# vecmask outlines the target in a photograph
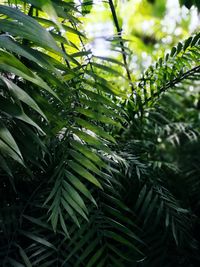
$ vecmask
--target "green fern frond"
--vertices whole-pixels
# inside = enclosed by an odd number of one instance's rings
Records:
[[[172,48],[171,52],[167,54],[164,58],[160,58],[155,64],[154,66],[150,66],[144,73],[138,84],[136,103],[137,105],[146,107],[153,104],[156,99],[160,97],[162,93],[167,91],[168,89],[177,87],[183,82],[187,80],[192,80],[194,77],[198,79],[198,75],[200,70],[199,61],[199,49],[200,45],[199,43],[200,37],[199,33],[194,36],[190,37],[183,43],[179,42],[177,46]]]

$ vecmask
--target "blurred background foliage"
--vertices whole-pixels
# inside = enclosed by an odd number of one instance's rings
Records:
[[[118,21],[123,33],[123,37],[133,78],[137,78],[141,71],[148,67],[152,62],[160,57],[180,41],[185,39],[193,33],[198,32],[199,28],[198,1],[192,5],[192,1],[190,1],[189,10],[187,4],[183,1],[181,2],[182,6],[181,7],[178,0],[164,0],[156,1],[139,0],[133,1],[116,1],[115,5]],[[83,26],[92,41],[91,44],[95,55],[96,54],[107,53],[120,58],[120,54],[114,53],[115,48],[113,40],[113,47],[111,46],[109,40],[115,37],[116,31],[115,27],[113,24],[113,18],[107,7],[108,7],[108,3],[99,1],[96,1],[89,13],[83,20],[85,24]]]

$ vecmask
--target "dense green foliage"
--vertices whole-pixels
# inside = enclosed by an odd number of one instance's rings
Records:
[[[117,33],[111,42],[113,49],[119,50],[122,56],[120,60],[112,57],[96,56],[87,48],[87,41],[81,21],[82,17],[90,12],[92,2],[83,1],[81,10],[73,1],[49,0],[38,1],[34,0],[10,1],[0,6],[0,213],[0,266],[29,267],[33,266],[46,267],[50,266],[75,267],[115,267],[200,266],[200,235],[200,145],[199,141],[200,119],[200,82],[200,33],[196,33],[178,44],[140,75],[137,80],[129,69],[126,42],[123,38],[114,3],[110,0],[107,5]]]

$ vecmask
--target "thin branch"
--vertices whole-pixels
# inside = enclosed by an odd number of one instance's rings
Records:
[[[66,50],[64,45],[65,44],[61,42],[61,48],[64,54],[67,55]],[[69,69],[71,69],[71,67],[69,62],[66,58],[64,59],[66,64]],[[61,36],[61,33],[60,30],[58,34]],[[63,23],[66,21],[64,20],[61,22]]]
[[[129,80],[132,91],[132,94],[135,94],[135,90],[131,77],[130,72],[127,61],[125,49],[122,38],[122,29],[120,28],[117,16],[114,5],[112,0],[109,0],[109,4],[111,11],[113,19],[117,32],[118,35],[120,40],[120,45],[122,53],[123,60],[127,75],[128,79]]]
[[[154,98],[158,97],[164,92],[168,89],[173,87],[178,83],[179,83],[185,79],[189,78],[190,76],[191,75],[192,75],[199,72],[200,70],[200,65],[199,65],[195,67],[182,74],[180,77],[177,77],[170,81],[165,84],[165,86],[161,87],[159,91],[155,93],[143,103],[143,106],[145,106],[148,102],[152,100],[152,98]]]
[[[61,43],[61,48],[64,54],[66,55],[66,53],[67,55],[66,50],[63,43]],[[69,69],[71,69],[69,61],[65,58],[66,59],[64,59],[66,64]],[[60,32],[59,34],[61,35]]]

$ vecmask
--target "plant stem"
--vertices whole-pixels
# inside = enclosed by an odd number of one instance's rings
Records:
[[[127,75],[128,79],[129,80],[132,92],[132,96],[135,92],[135,91],[133,83],[131,78],[130,71],[128,65],[126,56],[125,49],[122,38],[122,28],[120,28],[117,16],[114,5],[112,0],[109,0],[109,4],[111,11],[113,19],[117,32],[120,42],[120,45],[122,53],[123,60]]]

